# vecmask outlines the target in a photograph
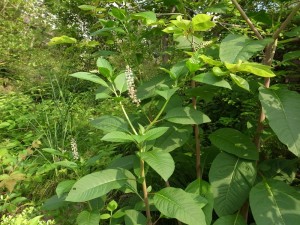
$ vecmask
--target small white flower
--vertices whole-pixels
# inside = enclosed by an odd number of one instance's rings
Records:
[[[71,146],[73,157],[74,160],[78,160],[79,159],[79,155],[76,141],[73,137],[71,140]]]
[[[134,83],[134,79],[133,74],[131,69],[127,64],[125,73],[127,84],[129,96],[131,99],[133,103],[137,104],[137,106],[139,106],[141,101],[137,98],[135,85]]]

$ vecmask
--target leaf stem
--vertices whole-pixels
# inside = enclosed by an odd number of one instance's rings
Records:
[[[157,115],[154,119],[147,127],[145,131],[149,130],[158,120],[161,115],[164,111],[170,99],[166,100],[166,101],[161,109]]]

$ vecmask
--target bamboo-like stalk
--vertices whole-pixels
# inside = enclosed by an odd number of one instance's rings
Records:
[[[140,161],[141,176],[143,179],[142,186],[144,202],[145,206],[147,221],[147,225],[152,225],[151,215],[149,202],[148,195],[147,186],[145,176],[145,171],[144,162],[145,161],[141,160]]]

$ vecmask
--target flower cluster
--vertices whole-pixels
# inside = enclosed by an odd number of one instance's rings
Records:
[[[212,44],[214,42],[212,41],[203,41],[197,45],[197,50],[200,49],[204,48]]]
[[[139,106],[141,101],[137,98],[135,85],[134,82],[134,77],[131,69],[127,64],[125,73],[127,84],[129,96],[131,99],[133,103],[137,104],[137,106]]]
[[[71,140],[71,146],[73,157],[74,160],[78,160],[79,158],[79,153],[78,152],[76,140],[73,138]]]

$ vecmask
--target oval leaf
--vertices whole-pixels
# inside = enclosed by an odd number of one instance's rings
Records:
[[[70,191],[72,187],[75,183],[77,181],[73,180],[66,180],[61,182],[57,185],[56,192],[56,193],[59,199],[64,193],[65,193]]]
[[[111,190],[118,189],[124,186],[129,182],[135,182],[135,178],[133,174],[127,170],[119,169],[109,169],[93,173],[85,176],[76,182],[67,196],[66,201],[75,202],[82,202],[90,200],[104,195],[111,191]]]
[[[86,80],[99,84],[103,86],[108,87],[108,84],[102,79],[96,75],[91,73],[85,72],[76,72],[78,73],[74,73],[70,75],[70,76],[81,79]]]
[[[125,120],[119,117],[106,115],[104,116],[102,116],[91,121],[90,122],[92,126],[105,132],[110,132],[117,131],[128,132],[128,125],[125,121]]]
[[[262,106],[267,118],[268,118],[269,124],[273,131],[274,131],[281,142],[287,145],[289,150],[300,158],[300,118],[299,114],[300,110],[300,96],[298,93],[284,89],[274,87],[269,89],[264,88],[260,88],[259,91],[260,92],[259,96]]]
[[[253,188],[250,193],[250,204],[251,208],[255,221],[257,225],[299,225],[300,200],[300,194],[293,188],[289,186],[285,183],[281,181],[273,180],[264,180],[263,182],[259,183]]]
[[[231,89],[231,87],[229,83],[225,80],[221,78],[216,76],[211,72],[206,72],[208,73],[203,73],[195,76],[193,79],[194,80],[198,82],[207,84],[220,87]]]
[[[249,85],[247,81],[241,77],[231,73],[230,76],[233,82],[239,86],[240,87],[248,91],[249,91]]]
[[[238,157],[250,160],[258,160],[258,152],[255,146],[252,142],[249,137],[246,136],[237,130],[230,128],[221,128],[211,134],[210,134],[209,138],[213,145],[214,145],[220,149],[229,153],[237,156]]]
[[[154,170],[166,181],[170,178],[173,173],[175,169],[175,165],[174,161],[172,157],[169,153],[162,151],[157,150],[153,150],[153,151],[144,152],[140,153],[140,157]]]
[[[100,73],[106,77],[111,77],[113,73],[113,70],[111,64],[105,59],[101,57],[99,58],[98,58],[97,62],[97,66],[99,70]]]
[[[215,197],[214,208],[219,217],[232,214],[239,210],[244,203],[248,197],[251,187],[255,180],[256,176],[255,163],[253,162],[241,159],[226,153],[220,153],[215,159],[212,164],[209,174],[209,178],[214,196]]]
[[[179,107],[169,110],[164,119],[165,119],[170,122],[174,123],[183,124],[199,124],[211,122],[208,116],[201,112],[189,107],[183,107],[185,108]]]
[[[242,61],[246,61],[253,56],[256,52],[261,51],[265,48],[266,44],[267,44],[271,41],[267,39],[263,40],[253,40],[247,37],[248,36],[241,35],[229,34],[228,36],[223,39],[220,45],[220,59],[224,62],[232,63],[236,63],[240,60]]]
[[[134,140],[131,135],[128,134],[123,132],[118,131],[115,131],[111,132],[102,137],[101,140],[111,142],[118,142],[122,143],[129,142],[133,142]]]
[[[201,196],[207,199],[208,201],[207,205],[205,205],[202,209],[205,215],[206,222],[207,224],[211,224],[212,218],[213,209],[214,201],[214,197],[212,192],[211,187],[209,183],[203,180],[198,179],[188,185],[185,191],[187,192],[196,194]]]
[[[78,215],[76,220],[78,225],[99,225],[100,218],[100,214],[97,212],[82,211],[79,215]]]
[[[154,199],[154,203],[156,207],[160,212],[169,217],[175,218],[184,223],[191,225],[206,225],[205,216],[202,210],[203,207],[206,203],[206,201],[195,199],[194,195],[186,192],[181,189],[177,188],[168,187],[161,190],[155,194]]]

